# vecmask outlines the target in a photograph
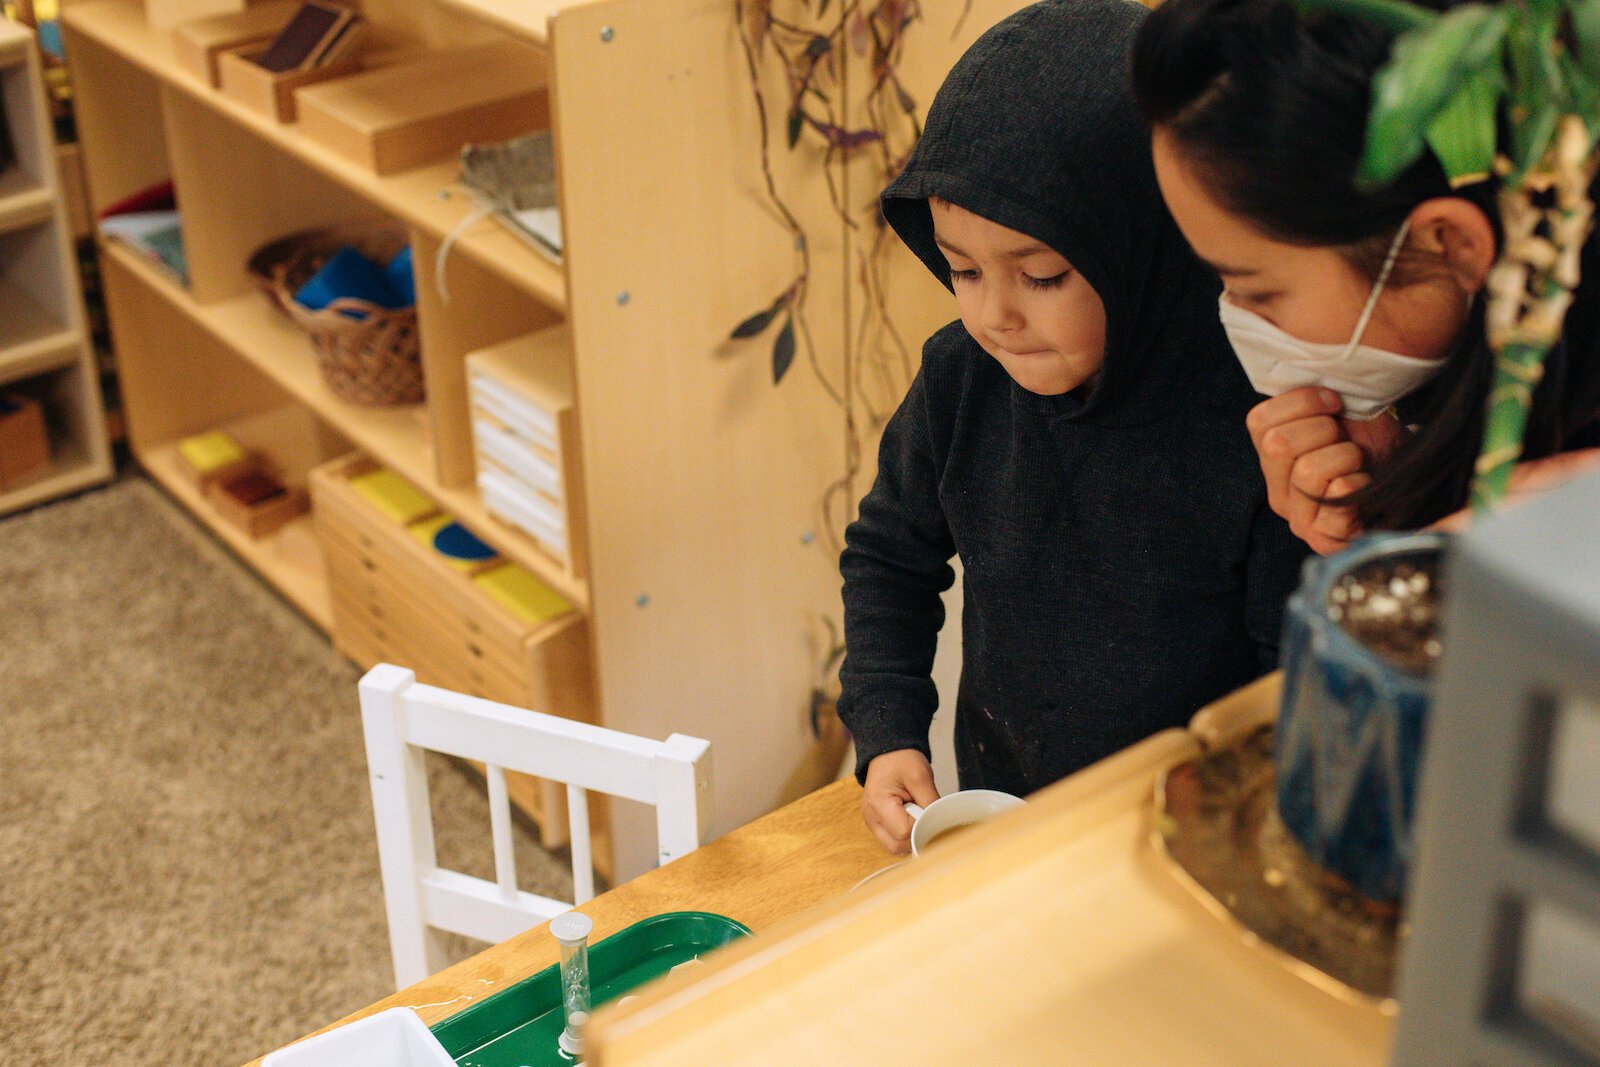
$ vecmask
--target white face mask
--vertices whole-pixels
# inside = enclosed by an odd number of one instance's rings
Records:
[[[1337,392],[1343,399],[1345,417],[1360,421],[1372,420],[1434,376],[1444,360],[1426,360],[1359,344],[1408,231],[1409,219],[1395,238],[1349,342],[1315,344],[1298,339],[1257,314],[1230,303],[1224,295],[1219,302],[1221,321],[1229,340],[1254,389],[1271,397],[1298,387],[1321,386]]]

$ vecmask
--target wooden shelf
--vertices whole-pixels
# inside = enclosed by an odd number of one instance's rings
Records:
[[[382,178],[306,139],[294,124],[279,124],[226,97],[177,64],[170,34],[149,27],[139,0],[92,0],[74,4],[62,13],[65,25],[171,86],[178,89],[352,190],[390,215],[441,239],[451,234],[476,210],[471,198],[455,185],[460,165],[452,159]],[[567,302],[564,268],[547,260],[493,220],[485,218],[469,227],[453,246],[552,309],[564,311]]]
[[[54,206],[54,198],[50,189],[29,178],[20,168],[13,167],[0,174],[0,231],[6,231],[30,225],[50,219]]]
[[[76,442],[52,447],[56,449],[50,466],[36,478],[16,488],[0,493],[0,515],[7,514],[103,483],[108,475],[105,467],[90,456]]]
[[[447,5],[469,14],[487,23],[541,45],[548,45],[549,21],[559,10],[577,5],[560,0],[443,0]]]
[[[291,522],[270,536],[255,540],[221,516],[182,472],[175,443],[138,453],[138,459],[147,472],[234,551],[275,586],[285,597],[325,632],[331,632],[333,623],[331,601],[321,550],[309,513]]]
[[[0,278],[0,322],[0,368],[15,362],[36,360],[42,352],[75,345],[79,336],[66,324],[53,315],[28,292],[4,279]]]
[[[426,416],[421,404],[388,409],[352,404],[335,397],[325,384],[306,336],[255,293],[211,304],[201,304],[163,272],[117,242],[101,241],[102,251],[183,314],[192,319],[362,450],[407,478],[510,559],[522,564],[586,612],[589,602],[588,585],[569,576],[562,566],[536,548],[532,541],[489,515],[475,486],[452,488],[440,484],[432,451],[423,441]]]

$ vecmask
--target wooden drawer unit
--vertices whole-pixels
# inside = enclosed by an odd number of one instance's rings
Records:
[[[519,618],[474,584],[472,573],[455,568],[353,489],[350,480],[377,467],[364,457],[345,457],[311,472],[315,523],[324,548],[334,608],[334,637],[340,648],[366,666],[383,658],[417,669],[419,676],[444,686],[570,718],[595,722],[586,621],[578,611],[568,611],[539,624]]]
[[[468,384],[479,485],[487,511],[526,534],[577,578],[585,576],[586,550],[569,335],[564,326],[533,333],[467,355]]]

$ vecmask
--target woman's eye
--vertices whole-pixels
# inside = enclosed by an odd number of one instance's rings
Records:
[[[979,272],[975,269],[970,269],[960,270],[952,269],[950,275],[953,282],[966,282],[975,281],[978,277]]]
[[[1071,272],[1070,269],[1048,278],[1037,278],[1030,275],[1024,275],[1026,283],[1029,287],[1036,289],[1054,289],[1060,287]]]
[[[1229,291],[1229,300],[1239,306],[1247,308],[1258,308],[1266,306],[1276,299],[1278,293],[1242,293],[1235,291]]]

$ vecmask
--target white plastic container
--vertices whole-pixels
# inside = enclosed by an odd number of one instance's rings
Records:
[[[269,1054],[262,1061],[262,1067],[456,1067],[455,1062],[412,1008],[399,1007],[384,1011]]]

